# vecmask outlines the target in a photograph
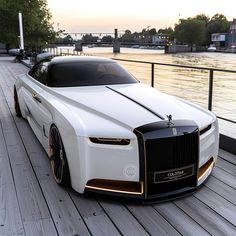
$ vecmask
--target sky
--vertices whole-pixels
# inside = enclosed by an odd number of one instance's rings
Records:
[[[130,29],[132,32],[141,30],[148,27],[157,29],[171,26],[173,28],[175,23],[177,23],[179,18],[193,17],[198,14],[203,13],[211,17],[216,13],[220,13],[226,15],[227,19],[231,20],[236,17],[236,0],[226,0],[222,1],[216,0],[138,0],[75,0],[48,0],[48,6],[53,16],[54,28],[65,30],[65,32],[90,33],[108,33],[113,32],[116,27],[120,31]]]

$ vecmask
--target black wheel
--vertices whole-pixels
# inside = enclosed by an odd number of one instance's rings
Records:
[[[50,131],[49,141],[50,149],[50,157],[49,157],[52,170],[55,181],[59,184],[68,187],[70,186],[70,177],[68,165],[66,155],[61,137],[59,131],[56,126],[52,126],[51,130]]]
[[[18,97],[15,87],[14,89],[14,105],[17,118],[18,117],[22,117],[22,116],[19,103],[18,98]]]

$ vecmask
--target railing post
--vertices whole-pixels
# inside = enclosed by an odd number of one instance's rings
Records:
[[[152,63],[151,66],[151,86],[154,87],[154,63]]]
[[[208,110],[212,111],[212,104],[213,88],[213,69],[210,69],[209,78],[209,84],[208,99]]]

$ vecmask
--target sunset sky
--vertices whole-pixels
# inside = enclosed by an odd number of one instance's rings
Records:
[[[222,1],[212,0],[146,0],[141,1],[139,0],[134,1],[128,0],[53,0],[48,0],[48,6],[53,16],[54,27],[57,29],[59,23],[59,28],[63,29],[67,32],[113,32],[115,27],[121,30],[129,29],[132,31],[140,31],[148,26],[153,27],[157,29],[170,26],[173,27],[175,23],[177,23],[179,18],[185,18],[193,16],[200,13],[204,13],[210,17],[217,13],[221,13],[227,16],[228,20],[236,19],[235,0],[226,0]]]

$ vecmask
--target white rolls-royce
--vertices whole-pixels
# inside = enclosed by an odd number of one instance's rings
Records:
[[[51,165],[53,175],[57,183],[66,186],[70,186],[79,193],[91,192],[145,200],[164,200],[179,197],[194,192],[210,174],[217,158],[219,141],[218,125],[216,115],[190,102],[165,94],[138,81],[117,62],[106,58],[74,56],[72,57],[57,57],[39,62],[26,74],[20,75],[14,86],[14,98],[16,115],[27,119],[36,136],[48,154]]]

